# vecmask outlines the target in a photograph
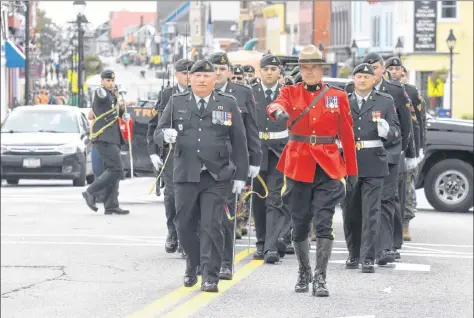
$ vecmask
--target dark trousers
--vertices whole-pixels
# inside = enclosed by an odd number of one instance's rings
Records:
[[[282,199],[289,212],[290,212],[293,224],[293,241],[297,242],[301,242],[307,239],[310,228],[310,223],[314,216],[315,220],[316,234],[318,238],[334,239],[333,220],[336,205],[344,199],[345,195],[345,189],[341,180],[332,179],[318,166],[312,183],[301,182],[286,178],[286,188],[283,193]]]
[[[203,278],[203,282],[217,283],[219,280],[218,276],[220,269],[223,245],[222,224],[224,212],[224,206],[229,189],[231,185],[230,181],[215,181],[213,177],[206,171],[202,171],[200,183],[175,183],[176,216],[175,221],[176,226],[181,245],[188,256],[187,267],[193,270],[201,265]],[[198,221],[200,222],[198,229]]]
[[[377,252],[381,252],[383,250],[391,250],[393,246],[393,233],[395,210],[395,199],[398,186],[399,164],[389,164],[389,175],[384,178],[382,191],[381,208],[380,224],[376,241],[376,246]]]
[[[232,269],[233,260],[234,238],[235,227],[234,224],[234,220],[229,220],[224,210],[221,211],[224,215],[222,225],[223,225],[222,229],[224,244],[223,243],[222,263],[222,267]],[[227,193],[227,198],[226,202],[228,209],[230,215],[236,217],[235,214],[236,197],[234,193],[232,193],[232,186]]]
[[[282,173],[276,169],[279,158],[271,151],[268,152],[268,171],[260,171],[260,175],[268,187],[269,193],[267,199],[261,199],[254,194],[252,200],[257,242],[257,247],[264,246],[264,252],[269,251],[277,251],[277,245],[278,239],[284,237],[286,226],[290,224],[291,219],[289,213],[283,204],[281,198],[281,192],[284,182],[284,177]],[[263,195],[264,190],[262,185],[258,180],[254,180],[254,191]]]
[[[404,216],[406,200],[406,183],[407,173],[399,173],[398,186],[397,193],[395,199],[395,213],[394,217],[393,238],[393,246],[397,249],[401,249],[403,242],[403,228]]]
[[[118,193],[119,183],[123,173],[123,165],[120,154],[120,145],[98,141],[93,144],[103,162],[104,169],[103,173],[88,187],[87,191],[95,197],[99,197],[103,191],[104,199],[104,207],[106,210],[116,208],[119,206],[118,197]]]
[[[344,232],[347,246],[350,256],[358,258],[375,260],[376,250],[375,245],[379,224],[381,205],[381,197],[384,178],[369,178],[361,177],[353,190],[347,192],[343,207],[343,220]]]
[[[168,234],[173,237],[177,239],[177,233],[175,224],[174,219],[176,215],[175,198],[173,178],[173,155],[171,154],[168,158],[168,160],[166,164],[162,175],[165,186],[164,191],[164,201],[165,211],[167,222]]]

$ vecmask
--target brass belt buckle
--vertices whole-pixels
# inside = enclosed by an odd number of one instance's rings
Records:
[[[310,138],[310,144],[314,146],[317,142],[317,136],[315,135],[311,135]]]
[[[264,140],[268,140],[269,138],[269,133],[265,132],[263,134],[263,138]]]
[[[362,148],[362,143],[359,141],[357,141],[355,145],[357,150],[361,150],[363,147]]]

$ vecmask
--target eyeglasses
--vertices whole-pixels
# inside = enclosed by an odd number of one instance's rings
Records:
[[[234,80],[243,80],[243,77],[241,76],[235,76],[231,78]]]

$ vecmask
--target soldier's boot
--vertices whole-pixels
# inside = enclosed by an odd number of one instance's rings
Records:
[[[403,240],[406,241],[411,241],[411,236],[409,230],[409,225],[407,222],[405,225],[404,223],[403,230]]]
[[[310,245],[308,239],[301,242],[297,242],[293,241],[293,243],[299,266],[297,282],[295,286],[295,292],[299,293],[308,292],[309,290],[309,285],[312,280],[312,276],[310,263],[309,256]]]
[[[171,234],[168,234],[165,244],[165,251],[168,253],[174,253],[177,251],[178,247],[178,242],[175,232],[174,234],[170,233]]]
[[[329,296],[329,292],[326,285],[326,279],[327,267],[332,251],[333,244],[333,240],[328,239],[324,238],[317,238],[316,243],[316,268],[314,273],[313,286],[313,290],[312,295],[318,297],[325,297]]]

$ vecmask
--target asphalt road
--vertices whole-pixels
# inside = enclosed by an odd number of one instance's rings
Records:
[[[347,255],[343,236],[341,212],[337,212],[335,219],[336,242],[328,272],[328,286],[332,295],[326,299],[314,298],[309,294],[296,294],[293,290],[296,279],[297,263],[295,255],[287,255],[279,265],[267,265],[247,257],[247,237],[237,242],[238,261],[237,272],[233,281],[219,283],[220,294],[201,293],[197,288],[181,288],[185,264],[178,254],[168,254],[163,250],[166,236],[165,214],[161,198],[147,194],[153,181],[149,178],[138,178],[122,182],[120,189],[121,206],[132,210],[129,216],[104,215],[101,209],[96,214],[87,208],[80,195],[82,188],[73,188],[69,182],[53,181],[20,181],[20,186],[1,186],[1,317],[237,317],[381,317],[473,317],[473,213],[443,213],[426,210],[420,211],[412,223],[413,241],[404,245],[401,260],[394,265],[376,269],[376,274],[363,274],[357,270],[345,270],[343,263]],[[421,206],[423,201],[422,192],[418,192]],[[312,260],[314,265],[315,257],[313,249]]]

